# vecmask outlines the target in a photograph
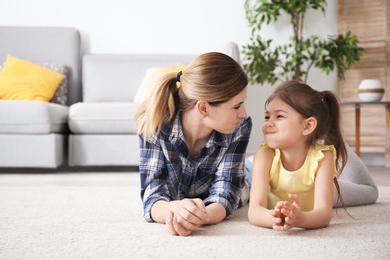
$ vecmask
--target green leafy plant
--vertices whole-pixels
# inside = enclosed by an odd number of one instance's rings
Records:
[[[363,48],[358,46],[358,38],[349,31],[345,35],[331,36],[326,39],[322,39],[315,34],[307,38],[303,37],[303,27],[305,20],[305,15],[309,9],[320,10],[324,14],[327,4],[325,0],[246,0],[244,6],[251,31],[250,44],[243,46],[242,52],[244,57],[243,66],[249,77],[251,82],[260,84],[269,83],[273,84],[279,80],[289,80],[291,79],[306,82],[310,69],[314,67],[319,69],[323,73],[329,74],[336,68],[339,79],[344,79],[344,75],[351,65],[358,61],[363,54]],[[290,17],[293,33],[288,42],[282,45],[272,47],[272,40],[268,39],[264,39],[259,35],[263,25],[278,21],[278,18],[284,13]]]

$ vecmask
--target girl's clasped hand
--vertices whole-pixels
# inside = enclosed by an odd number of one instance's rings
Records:
[[[276,230],[287,230],[293,228],[295,224],[299,218],[301,212],[302,202],[298,196],[294,194],[289,194],[289,198],[294,202],[284,201],[279,201],[276,205],[274,209],[270,211],[272,216],[273,224],[272,228]]]

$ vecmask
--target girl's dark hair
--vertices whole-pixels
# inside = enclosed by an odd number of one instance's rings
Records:
[[[336,177],[334,180],[338,193],[339,199],[344,206],[337,180],[346,164],[348,158],[346,149],[340,126],[340,120],[341,116],[339,102],[338,98],[332,92],[327,90],[323,91],[318,91],[307,85],[296,81],[287,81],[280,85],[266,101],[266,106],[274,99],[277,97],[290,106],[305,118],[314,117],[317,121],[317,126],[311,137],[310,144],[314,145],[319,141],[324,144],[329,145],[334,145],[337,153],[336,163],[337,173]]]

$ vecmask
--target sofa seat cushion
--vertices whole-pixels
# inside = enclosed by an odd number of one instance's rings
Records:
[[[81,102],[74,104],[70,107],[69,116],[69,127],[72,133],[79,134],[136,134],[137,130],[134,120],[134,115],[139,104],[131,102],[98,102],[86,103]]]
[[[69,107],[62,105],[51,103],[35,101],[19,100],[0,100],[0,133],[7,134],[38,134],[61,133],[67,133],[68,129],[67,125],[68,117]]]

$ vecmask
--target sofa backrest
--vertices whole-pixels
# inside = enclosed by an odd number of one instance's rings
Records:
[[[114,101],[129,102],[134,101],[137,91],[141,84],[149,69],[154,68],[159,68],[163,67],[188,65],[197,55],[173,54],[84,54],[82,61],[82,97],[83,102],[116,102]],[[220,51],[232,57],[240,63],[239,49],[236,43],[229,41]]]
[[[192,61],[196,56],[194,55],[176,55],[154,54],[87,54],[83,56],[82,67],[82,90],[83,102],[99,102],[128,101],[133,101],[136,93],[149,68],[170,66],[181,65],[185,65]]]
[[[81,45],[80,34],[77,29],[64,27],[38,27],[16,26],[0,26],[0,62],[5,62],[7,55],[10,55],[36,63],[51,63],[62,64],[66,66],[68,70],[68,88],[67,93],[68,95],[67,102],[68,106],[81,100]]]

